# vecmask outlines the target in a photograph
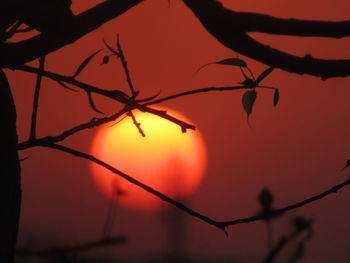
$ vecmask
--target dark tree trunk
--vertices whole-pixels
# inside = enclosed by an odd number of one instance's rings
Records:
[[[0,233],[0,263],[13,263],[16,245],[19,221],[21,198],[20,173],[20,162],[18,156],[17,148],[18,138],[16,128],[16,110],[8,81],[4,72],[0,68],[0,152]]]

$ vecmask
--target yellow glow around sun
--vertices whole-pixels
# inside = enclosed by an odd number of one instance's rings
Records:
[[[157,190],[175,198],[182,198],[190,195],[195,191],[203,177],[206,161],[206,152],[204,142],[198,130],[194,131],[190,130],[182,134],[180,127],[173,123],[152,114],[132,111],[147,137],[142,137],[133,122],[131,118],[126,118],[116,125],[112,126],[105,126],[99,129],[93,142],[92,149],[92,154],[122,171]],[[126,193],[120,199],[120,204],[139,209],[155,209],[160,207],[161,201],[157,198],[92,162],[91,167],[93,177],[99,189],[108,197],[113,196],[118,189]],[[189,119],[172,110],[165,109],[169,114],[187,122],[192,123]]]

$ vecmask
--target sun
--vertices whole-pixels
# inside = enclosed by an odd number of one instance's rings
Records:
[[[181,128],[174,123],[149,113],[145,113],[134,110],[133,113],[146,136],[143,138],[130,117],[125,118],[115,125],[106,125],[100,128],[94,138],[91,149],[93,155],[151,187],[173,198],[180,200],[189,196],[196,190],[202,180],[206,166],[206,150],[203,138],[198,130],[194,131],[188,129],[186,133],[181,133]],[[142,189],[128,182],[95,163],[91,163],[92,176],[97,186],[104,195],[111,198],[117,194],[122,194],[118,200],[121,205],[144,210],[153,210],[161,207],[162,201]],[[194,123],[178,112],[167,108],[161,110],[166,110],[169,114],[189,123]]]

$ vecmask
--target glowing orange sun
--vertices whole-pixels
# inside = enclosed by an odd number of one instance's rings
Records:
[[[101,159],[145,184],[173,198],[183,198],[190,195],[195,191],[203,177],[206,161],[206,151],[203,139],[198,130],[194,131],[188,129],[186,133],[182,133],[180,127],[173,123],[152,114],[132,111],[147,137],[142,137],[130,117],[124,119],[114,126],[106,125],[99,129],[93,141],[91,151],[94,156]],[[122,205],[139,209],[149,210],[159,208],[162,201],[142,189],[128,182],[97,164],[91,163],[92,175],[98,187],[106,196],[110,198],[117,193],[125,193],[119,200]],[[192,124],[189,119],[177,112],[167,109],[163,109],[173,116]]]

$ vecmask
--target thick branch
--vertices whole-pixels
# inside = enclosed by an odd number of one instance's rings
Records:
[[[285,35],[299,36],[306,37],[321,37],[340,38],[350,36],[350,20],[336,22],[326,21],[316,21],[293,19],[286,19],[278,18],[267,15],[253,13],[241,12],[236,12],[232,11],[233,16],[236,16],[235,23],[237,23],[247,32],[259,32],[272,34]]]
[[[71,21],[71,25],[67,25],[67,29],[61,33],[56,32],[53,34],[41,34],[28,40],[22,41],[18,43],[7,43],[2,45],[0,49],[0,68],[9,67],[17,65],[20,65],[33,60],[39,57],[50,53],[76,41],[77,40],[88,33],[98,28],[110,20],[122,14],[143,1],[144,0],[106,0],[106,1],[87,11],[77,16]]]
[[[227,22],[226,27],[235,29],[235,31],[240,30],[243,32],[257,32],[281,35],[287,35],[307,37],[321,37],[340,38],[350,36],[350,20],[342,21],[324,21],[310,20],[292,19],[294,18],[287,19],[279,18],[268,15],[248,12],[237,12],[233,10],[227,10],[226,8],[225,12],[229,13],[230,19],[225,22]],[[213,0],[207,1],[199,0],[204,9],[214,5],[223,9],[221,5],[217,3],[215,4]],[[184,0],[190,6],[197,6],[194,0]]]
[[[350,60],[329,60],[315,59],[310,56],[301,57],[297,57],[262,44],[249,37],[246,32],[253,30],[252,26],[246,24],[246,28],[239,23],[243,16],[246,19],[242,14],[238,15],[230,10],[224,8],[221,4],[214,0],[183,0],[185,3],[193,12],[210,34],[216,38],[221,43],[225,46],[237,52],[270,66],[279,68],[289,72],[301,74],[307,74],[320,77],[324,79],[332,77],[344,77],[350,75]],[[306,22],[305,30],[298,33],[305,36],[314,27],[316,27],[315,22],[310,23]],[[296,27],[290,31],[286,29],[279,34],[291,33],[292,30],[297,31],[296,24],[301,28],[302,22],[292,24]],[[277,24],[272,28],[270,33],[277,33],[277,29],[282,25]],[[264,18],[272,23],[272,20],[265,17],[257,15],[258,20]],[[267,24],[258,27],[262,30],[267,31]],[[317,25],[317,34],[321,34],[322,28]],[[280,20],[281,23],[287,26],[285,20]],[[348,35],[349,29],[341,34]],[[258,24],[254,19],[251,23]],[[343,22],[347,26],[350,22]],[[323,34],[328,37],[327,33]]]

